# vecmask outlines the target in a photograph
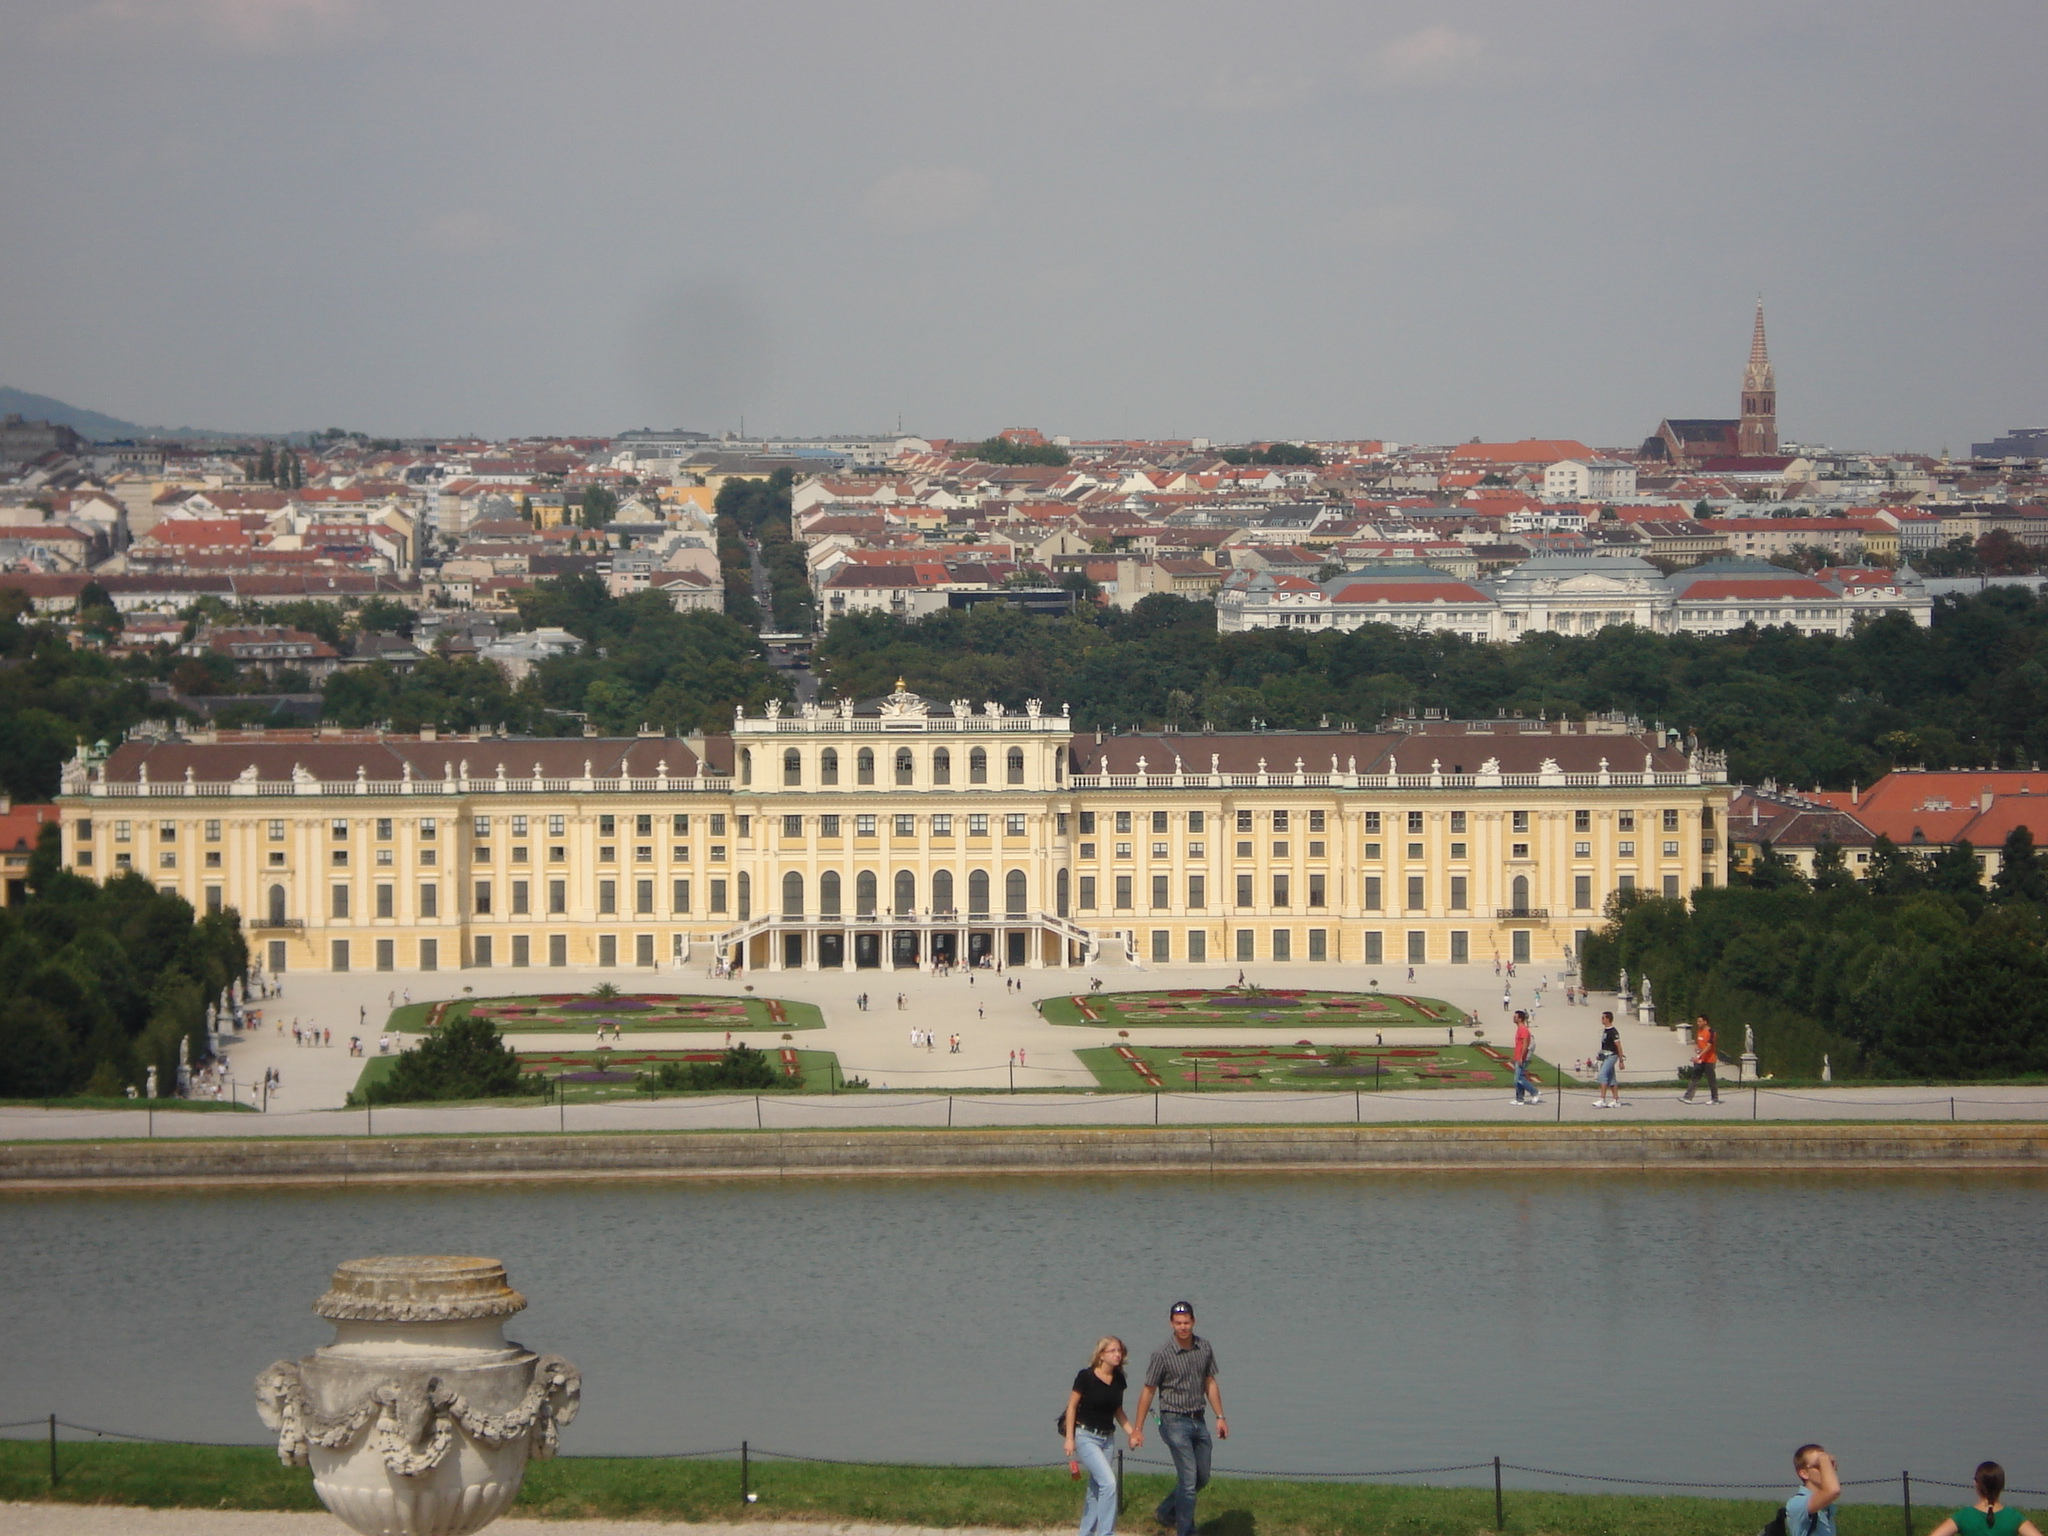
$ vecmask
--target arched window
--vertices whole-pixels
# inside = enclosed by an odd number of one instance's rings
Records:
[[[1056,914],[1063,918],[1069,916],[1070,898],[1070,875],[1068,869],[1062,868],[1056,872]]]
[[[825,871],[820,878],[820,897],[819,911],[822,918],[835,919],[841,917],[841,875],[835,871]]]
[[[914,760],[911,750],[907,747],[899,747],[896,751],[894,759],[894,771],[895,783],[899,786],[908,786],[914,783]]]
[[[804,909],[804,880],[801,872],[792,871],[785,873],[782,882],[782,915],[786,918],[802,918]]]
[[[837,785],[839,781],[839,756],[836,749],[826,748],[821,757],[821,782],[826,785]]]
[[[1007,753],[1007,782],[1011,785],[1022,785],[1024,781],[1024,753],[1020,747],[1012,747]]]
[[[941,785],[949,785],[951,781],[950,776],[951,766],[950,753],[948,749],[941,747],[935,751],[933,759],[933,783]]]
[[[752,757],[751,748],[742,749],[740,756],[741,781],[742,785],[752,785]]]
[[[798,786],[802,783],[801,756],[798,750],[792,747],[786,750],[783,757],[783,782],[785,786]]]
[[[932,880],[932,908],[935,914],[950,915],[954,909],[954,880],[951,871],[941,870],[934,873]]]
[[[990,881],[988,872],[984,870],[973,870],[968,876],[968,904],[970,917],[987,918],[990,907]]]
[[[1024,870],[1013,870],[1007,873],[1005,881],[1006,903],[1006,915],[1010,917],[1022,917],[1026,914],[1027,894],[1027,878]]]
[[[910,870],[901,870],[895,875],[893,883],[893,910],[898,915],[909,915],[915,911],[915,876]]]
[[[858,751],[856,758],[856,782],[860,785],[874,785],[875,759],[872,749],[864,747]]]
[[[1517,913],[1526,913],[1529,909],[1529,882],[1527,876],[1517,875],[1512,882],[1511,895],[1512,910]]]
[[[856,877],[856,915],[865,917],[874,915],[877,907],[877,877],[873,871],[860,871]]]
[[[275,884],[270,887],[268,897],[269,920],[273,924],[282,925],[286,920],[287,905],[286,888],[281,884]]]
[[[987,753],[983,748],[975,747],[969,753],[969,783],[974,784],[986,784],[988,780],[988,768]]]
[[[1054,770],[1054,780],[1056,784],[1063,783],[1066,752],[1066,747],[1055,747],[1053,762]]]
[[[751,916],[751,883],[749,873],[741,872],[737,877],[737,915],[740,921],[747,921]]]

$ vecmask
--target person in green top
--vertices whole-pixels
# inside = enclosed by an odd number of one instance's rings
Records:
[[[1979,1496],[1974,1504],[1958,1509],[1940,1524],[1929,1536],[2043,1536],[2022,1511],[2001,1504],[2006,1481],[2004,1469],[1998,1463],[1987,1461],[1977,1467],[1973,1478]]]

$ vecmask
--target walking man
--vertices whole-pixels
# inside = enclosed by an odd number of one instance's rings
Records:
[[[1618,1072],[1625,1064],[1619,1033],[1611,1011],[1603,1011],[1601,1016],[1602,1032],[1598,1050],[1597,1071],[1598,1092],[1594,1102],[1596,1108],[1620,1108]]]
[[[1528,1075],[1528,1063],[1533,1050],[1533,1037],[1528,1012],[1517,1009],[1514,1013],[1515,1031],[1513,1050],[1514,1102],[1518,1104],[1537,1104],[1541,1102],[1540,1089]]]
[[[1697,1016],[1694,1044],[1693,1072],[1681,1101],[1688,1104],[1693,1103],[1695,1091],[1703,1080],[1710,1092],[1710,1102],[1717,1106],[1720,1102],[1715,1069],[1718,1061],[1714,1032],[1708,1019],[1703,1013]]]
[[[1217,1363],[1209,1342],[1194,1333],[1194,1311],[1190,1302],[1176,1301],[1170,1309],[1171,1339],[1154,1353],[1148,1366],[1135,1417],[1141,1428],[1156,1393],[1159,1401],[1159,1429],[1176,1469],[1177,1485],[1154,1512],[1155,1521],[1182,1536],[1194,1536],[1197,1496],[1209,1481],[1212,1441],[1205,1414],[1215,1413],[1215,1437],[1228,1439],[1227,1423],[1221,1407]]]

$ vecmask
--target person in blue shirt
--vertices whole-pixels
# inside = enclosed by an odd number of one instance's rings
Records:
[[[1841,1494],[1839,1471],[1835,1458],[1818,1445],[1807,1443],[1794,1452],[1794,1467],[1801,1486],[1786,1503],[1785,1511],[1788,1536],[1836,1536],[1834,1507]]]

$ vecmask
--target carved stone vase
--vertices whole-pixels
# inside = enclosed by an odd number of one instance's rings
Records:
[[[519,1491],[529,1456],[546,1459],[556,1452],[558,1426],[572,1421],[580,1402],[580,1376],[560,1356],[540,1356],[504,1338],[502,1320],[526,1307],[497,1260],[473,1257],[372,1257],[342,1263],[313,1311],[334,1323],[335,1340],[304,1359],[278,1361],[255,1380],[258,1412],[276,1434],[282,1462],[312,1468],[316,1490],[328,1510],[363,1536],[468,1536],[507,1511]]]

